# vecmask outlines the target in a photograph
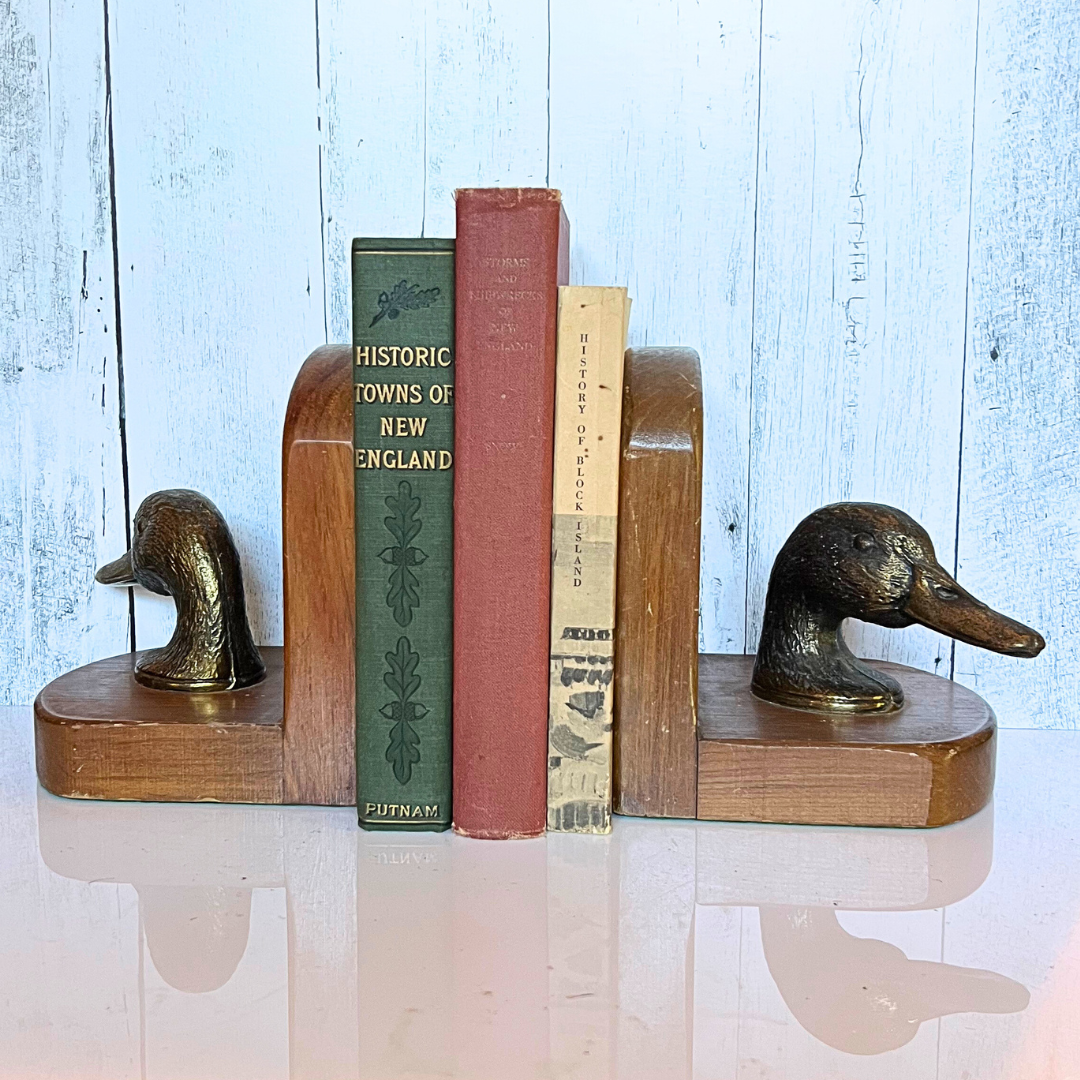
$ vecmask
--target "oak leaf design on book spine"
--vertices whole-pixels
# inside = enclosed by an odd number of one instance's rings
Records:
[[[411,485],[403,480],[398,486],[398,494],[385,498],[385,504],[392,514],[384,519],[385,526],[397,543],[380,551],[379,557],[383,562],[393,567],[389,577],[386,603],[392,609],[396,623],[403,627],[411,622],[414,608],[419,605],[418,578],[413,569],[427,560],[427,554],[411,544],[422,529],[422,522],[418,515],[421,499],[412,495]]]
[[[408,638],[401,636],[394,652],[384,654],[389,670],[382,675],[386,685],[396,699],[382,706],[379,713],[385,718],[392,721],[389,743],[385,755],[399,784],[406,785],[411,778],[413,766],[420,762],[420,736],[413,725],[430,712],[424,704],[411,700],[420,687],[422,679],[416,672],[420,657],[412,648]]]
[[[377,301],[379,309],[369,325],[369,329],[374,326],[385,316],[394,321],[403,311],[414,310],[429,307],[439,298],[440,290],[437,286],[423,291],[417,284],[410,285],[402,278],[389,293],[385,291],[380,293]]]

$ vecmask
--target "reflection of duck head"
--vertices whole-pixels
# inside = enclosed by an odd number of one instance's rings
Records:
[[[223,987],[232,976],[246,952],[250,929],[252,890],[248,888],[152,886],[140,885],[135,887],[139,897],[140,913],[148,947],[158,974],[175,989],[188,993],[206,993]]]
[[[195,491],[176,489],[157,492],[144,499],[135,516],[131,548],[125,555],[101,568],[95,577],[100,583],[119,585],[139,584],[153,592],[174,597],[178,617],[172,638],[164,648],[147,652],[136,665],[135,677],[138,682],[157,689],[199,691],[238,689],[261,681],[266,671],[253,640],[247,620],[239,556],[225,520],[211,501]]]
[[[848,649],[840,631],[844,618],[856,618],[888,627],[907,627],[916,622],[969,644],[1012,656],[1033,657],[1044,648],[1044,640],[1036,631],[994,611],[966,592],[938,563],[928,534],[909,516],[894,508],[872,503],[836,503],[817,510],[799,524],[777,556],[770,579],[761,638],[752,683],[753,694],[778,704],[822,711],[887,712],[903,705],[903,691],[894,679],[861,663]]]
[[[782,908],[760,909],[762,942],[768,967],[786,1004],[804,1028],[826,1044],[852,1054],[876,1054],[901,1047],[912,1040],[925,1020],[961,1012],[1006,1013],[1022,1011],[1029,1004],[1029,993],[1022,984],[994,972],[934,962],[910,960],[898,947],[878,939],[854,937],[841,927],[834,909]]]

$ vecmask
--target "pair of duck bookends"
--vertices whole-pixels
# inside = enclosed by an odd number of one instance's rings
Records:
[[[942,825],[971,815],[987,803],[993,787],[995,722],[990,706],[963,685],[915,669],[857,659],[843,640],[842,623],[850,617],[889,627],[923,625],[967,643],[1011,656],[1034,657],[1045,645],[1038,633],[976,601],[939,565],[928,533],[902,511],[872,503],[837,503],[814,511],[790,535],[773,564],[757,657],[697,654],[702,442],[701,384],[698,354],[686,349],[643,349],[627,352],[619,519],[637,522],[619,537],[616,650],[615,811],[636,816],[921,827]],[[53,793],[84,798],[346,804],[351,801],[353,681],[319,669],[352,667],[352,547],[338,534],[352,525],[349,461],[349,349],[341,346],[316,350],[297,379],[287,418],[284,457],[285,648],[256,649],[247,621],[239,556],[224,519],[208,499],[190,490],[161,491],[145,499],[135,517],[130,551],[97,572],[100,583],[141,586],[176,599],[177,627],[165,648],[100,661],[64,675],[43,690],[35,704],[39,776]],[[323,447],[316,458],[292,454],[300,444]],[[322,504],[299,507],[313,492],[322,492]]]

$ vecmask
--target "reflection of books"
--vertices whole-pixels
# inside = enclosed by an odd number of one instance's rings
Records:
[[[360,1080],[381,1080],[397,1072],[402,1055],[408,1052],[415,1075],[451,1075],[454,1071],[454,1018],[450,1008],[455,990],[453,847],[448,834],[413,833],[393,835],[389,844],[386,831],[361,835],[357,848],[355,916],[357,920],[357,984],[359,988],[358,1050],[359,1068],[331,1075],[349,1075]],[[330,1072],[314,1069],[306,1076],[329,1077]],[[402,1017],[409,1021],[403,1034]]]
[[[616,542],[623,357],[629,304],[625,288],[564,287],[560,289],[556,397],[548,773],[548,828],[555,831],[604,832],[610,830],[612,696]]]

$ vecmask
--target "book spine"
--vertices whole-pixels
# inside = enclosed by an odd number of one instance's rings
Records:
[[[353,245],[353,382],[356,572],[356,758],[358,823],[366,829],[442,830],[451,824],[453,427],[454,423],[454,244],[448,240],[356,240]]]
[[[559,193],[548,189],[470,189],[457,192],[457,425],[455,439],[454,729],[454,827],[462,834],[496,840],[541,835],[546,823],[546,783],[552,473],[557,287],[569,279],[569,229]]]
[[[629,303],[625,288],[573,287],[559,289],[554,457],[547,828],[554,831],[604,833],[611,829],[612,735],[617,524],[623,370]]]

